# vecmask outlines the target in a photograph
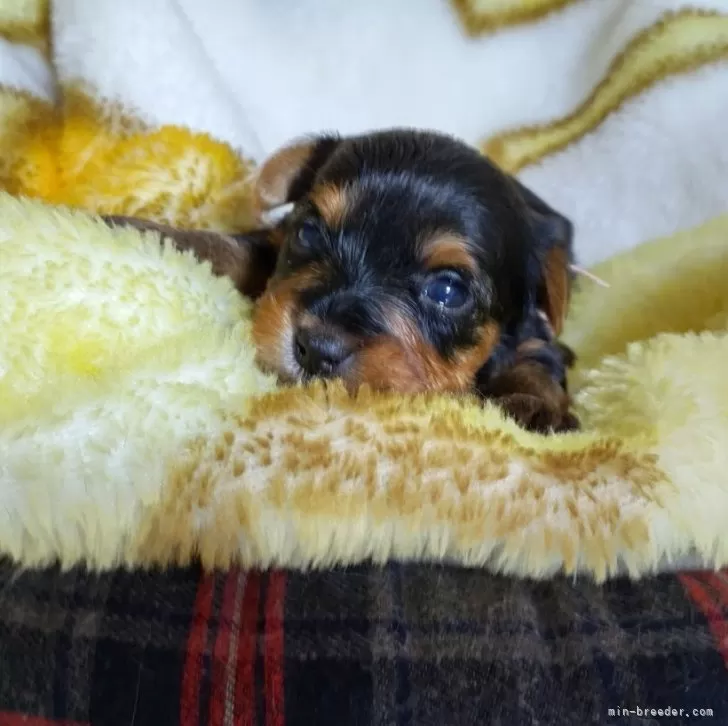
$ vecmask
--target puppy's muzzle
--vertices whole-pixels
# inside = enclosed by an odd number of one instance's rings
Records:
[[[336,377],[340,374],[353,354],[354,347],[349,339],[341,333],[326,327],[299,327],[296,332],[294,342],[294,354],[297,362],[305,373],[314,377]]]

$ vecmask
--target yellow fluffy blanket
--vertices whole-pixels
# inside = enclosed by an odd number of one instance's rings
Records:
[[[60,2],[0,0],[0,216],[0,552],[27,566],[59,559],[63,565],[165,564],[200,557],[207,567],[232,564],[316,566],[393,558],[452,561],[530,576],[584,572],[600,580],[623,569],[636,576],[687,558],[712,566],[728,565],[728,378],[728,218],[638,248],[594,270],[612,284],[608,290],[585,282],[575,300],[565,337],[581,357],[574,381],[584,432],[548,438],[525,433],[477,401],[379,395],[364,391],[353,401],[336,386],[281,390],[254,367],[249,334],[249,304],[202,265],[132,230],[110,230],[80,210],[137,215],[185,226],[232,230],[252,224],[247,160],[230,145],[198,132],[149,122],[88,83],[109,52],[89,53],[80,72],[75,62],[80,17]],[[662,77],[728,57],[727,18],[686,9],[635,35],[586,102],[554,125],[508,133],[486,147],[512,172],[545,157],[560,163],[557,152],[578,139],[609,139],[606,117],[620,109],[641,129],[640,110],[627,101]],[[486,3],[456,2],[473,31],[491,22]],[[85,2],[93,31],[106,27],[97,2]],[[573,175],[590,159],[579,145],[570,147]],[[49,39],[48,6],[55,8],[54,37]],[[101,75],[112,86],[124,76],[110,71]],[[546,9],[563,4],[539,0],[528,7]]]
[[[707,564],[728,564],[725,523],[728,506],[728,385],[724,370],[728,354],[728,219],[642,247],[597,269],[612,288],[586,287],[576,299],[566,339],[582,353],[577,402],[587,430],[575,435],[541,437],[518,430],[493,409],[468,400],[377,395],[364,391],[353,401],[338,387],[279,390],[252,365],[247,302],[193,259],[161,245],[154,235],[108,228],[88,216],[2,195],[0,208],[0,549],[29,566],[59,557],[66,566],[83,560],[92,566],[183,562],[199,555],[207,566],[243,564],[306,566],[397,558],[456,561],[525,575],[585,571],[600,579],[624,566],[634,576],[691,553]]]

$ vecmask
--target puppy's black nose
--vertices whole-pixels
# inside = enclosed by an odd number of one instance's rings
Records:
[[[321,377],[335,376],[342,363],[352,354],[352,346],[340,336],[329,331],[322,331],[314,329],[299,328],[295,337],[295,357],[300,366],[310,375]]]

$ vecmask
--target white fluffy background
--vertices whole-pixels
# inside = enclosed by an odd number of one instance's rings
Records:
[[[107,96],[131,105],[151,122],[185,124],[227,140],[258,161],[293,136],[323,130],[351,133],[400,124],[448,131],[475,143],[498,131],[562,117],[592,91],[615,56],[636,33],[655,22],[664,12],[689,6],[728,11],[727,0],[583,0],[546,19],[473,40],[465,37],[448,0],[368,0],[359,3],[334,0],[64,0],[55,9],[55,49],[62,78],[86,80]],[[576,145],[522,174],[526,182],[576,222],[578,257],[589,265],[643,241],[692,226],[728,209],[728,146],[724,141],[728,104],[728,64],[719,64],[689,76],[675,78],[644,94]]]

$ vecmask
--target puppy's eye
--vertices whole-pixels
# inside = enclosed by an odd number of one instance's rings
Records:
[[[446,273],[438,273],[427,281],[423,289],[423,296],[430,302],[440,307],[454,310],[463,306],[468,300],[469,295],[467,285],[454,273],[448,272]]]
[[[299,228],[296,234],[296,241],[299,246],[306,249],[310,248],[315,245],[321,236],[318,226],[314,222],[308,221],[304,221]]]

